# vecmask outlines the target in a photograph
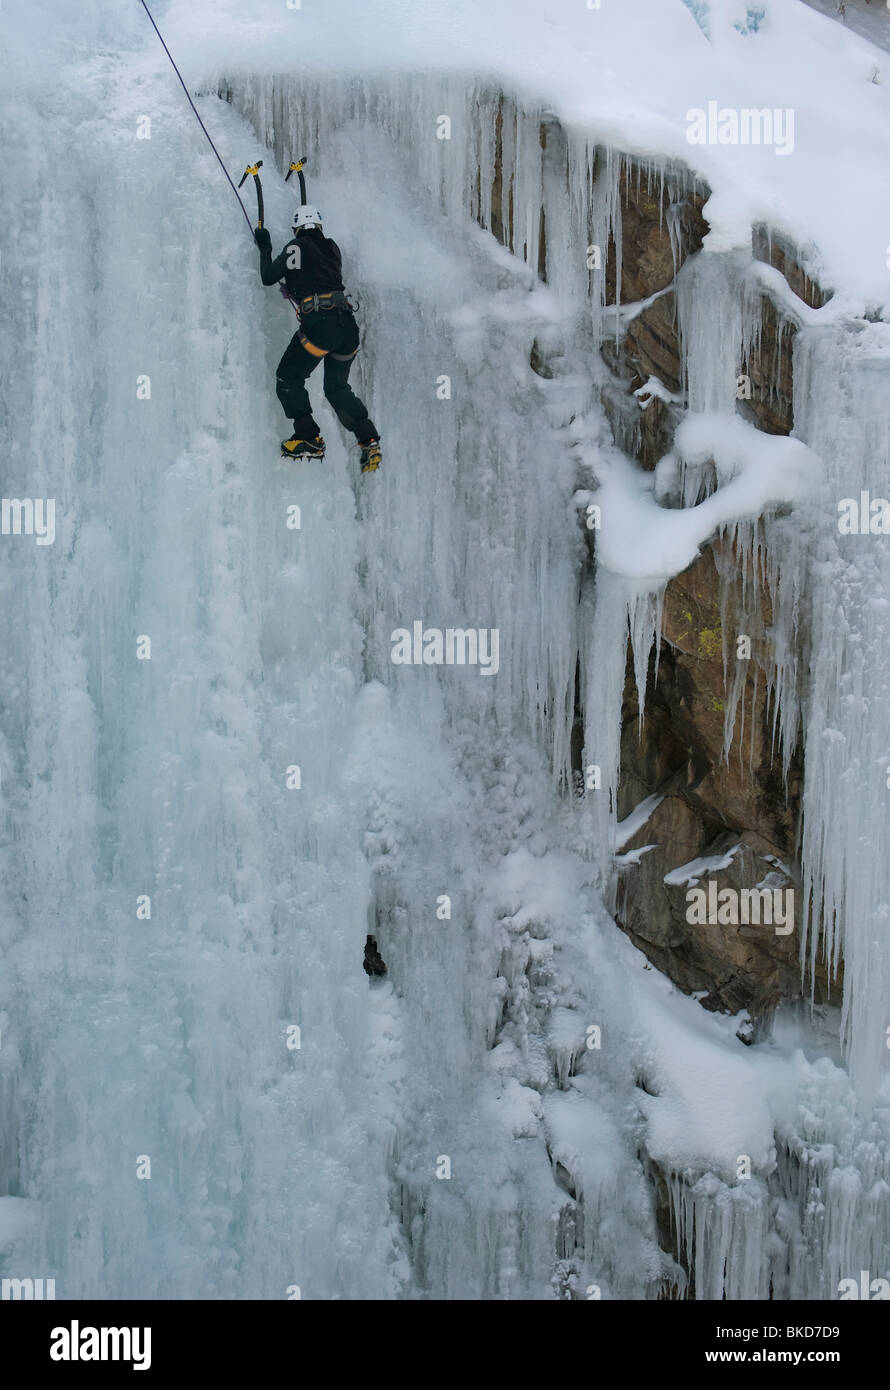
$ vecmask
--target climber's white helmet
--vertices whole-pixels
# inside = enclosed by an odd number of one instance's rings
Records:
[[[303,204],[298,207],[295,213],[293,221],[293,230],[297,231],[311,227],[322,228],[322,219],[319,211],[315,206]]]

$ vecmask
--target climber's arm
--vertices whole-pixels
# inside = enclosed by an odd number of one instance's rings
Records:
[[[262,283],[267,286],[275,284],[284,278],[287,265],[287,247],[274,260],[272,254],[271,237],[266,228],[258,228],[255,233],[255,239],[260,250],[260,272]]]

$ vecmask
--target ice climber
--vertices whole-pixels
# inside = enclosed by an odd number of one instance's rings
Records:
[[[282,456],[293,458],[324,458],[325,448],[306,388],[306,381],[322,359],[324,363],[324,392],[342,425],[354,434],[361,451],[361,472],[377,471],[382,459],[377,431],[364,404],[347,384],[350,368],[359,347],[359,329],[343,287],[341,251],[335,242],[324,234],[319,209],[304,203],[297,208],[293,223],[294,236],[273,260],[271,238],[267,229],[258,226],[254,237],[260,250],[260,273],[263,284],[269,286],[284,280],[288,296],[298,312],[299,326],[277,367],[276,392],[286,414],[293,420],[294,432],[281,446]]]

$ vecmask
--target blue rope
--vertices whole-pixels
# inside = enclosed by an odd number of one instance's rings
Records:
[[[177,76],[194,114],[219,163],[228,182],[238,201],[253,238],[253,225],[236,187],[195,105],[172,55],[147,5],[145,0],[141,0],[144,9]]]

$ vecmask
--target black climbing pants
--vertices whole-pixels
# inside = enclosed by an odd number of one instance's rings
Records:
[[[348,383],[349,372],[359,343],[359,329],[353,314],[347,310],[334,309],[309,312],[302,316],[299,328],[285,352],[277,368],[277,394],[285,413],[294,421],[294,434],[301,438],[313,438],[321,432],[312,414],[312,408],[305,382],[320,362],[324,361],[324,393],[343,426],[352,432],[361,445],[379,436],[363,402],[354,393]]]

